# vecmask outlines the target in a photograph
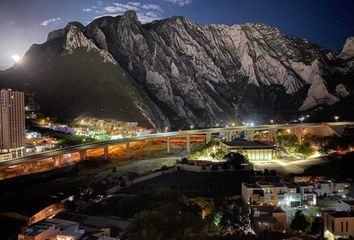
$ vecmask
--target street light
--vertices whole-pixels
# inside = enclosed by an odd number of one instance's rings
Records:
[[[193,129],[194,127],[194,125],[192,125],[191,124],[190,129]]]
[[[339,116],[335,116],[334,118],[338,123],[339,117]]]
[[[273,124],[274,122],[273,118],[272,120],[271,118],[270,123]]]

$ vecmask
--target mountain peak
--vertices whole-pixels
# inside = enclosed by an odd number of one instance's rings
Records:
[[[76,27],[80,29],[85,29],[84,25],[79,22],[75,21],[71,22],[70,22],[66,25],[65,29],[68,29],[72,26]]]
[[[123,19],[134,22],[138,22],[138,17],[135,11],[133,10],[129,10],[127,11],[122,15],[122,19]]]
[[[342,50],[341,55],[352,56],[354,56],[354,36],[350,37],[349,37],[346,41]]]

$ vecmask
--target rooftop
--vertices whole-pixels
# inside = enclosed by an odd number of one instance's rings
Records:
[[[273,187],[285,187],[285,185],[283,183],[279,182],[270,182],[258,181],[260,182],[252,183],[242,183],[248,188],[258,188],[262,189],[260,188]]]
[[[235,148],[250,149],[274,149],[275,147],[274,145],[259,141],[250,141],[239,139],[234,140],[229,142],[225,142],[223,143],[229,147]]]
[[[54,228],[64,233],[69,233],[67,232],[74,233],[76,229],[77,231],[78,229],[78,224],[74,222],[70,221],[63,220],[57,219],[48,219],[41,221],[31,225],[27,227],[26,228],[22,234],[22,235],[31,236],[36,236],[46,231],[51,228]]]
[[[349,205],[354,205],[354,200],[343,200],[343,202],[348,204]]]
[[[344,218],[349,217],[347,218],[354,217],[354,213],[353,211],[349,212],[342,211],[340,212],[336,212],[330,213],[330,215],[336,218]]]
[[[29,236],[36,236],[46,231],[51,228],[57,228],[57,224],[45,221],[41,221],[26,228],[22,235]]]
[[[270,215],[262,215],[258,217],[254,217],[254,221],[258,222],[259,223],[275,224],[279,224],[279,221]]]
[[[71,196],[70,194],[58,193],[52,195],[47,197],[37,196],[33,196],[32,201],[29,202],[27,198],[18,197],[14,196],[13,200],[12,198],[10,204],[5,204],[0,200],[0,212],[15,212],[27,217],[30,217],[47,207],[53,204],[58,203],[67,199]]]

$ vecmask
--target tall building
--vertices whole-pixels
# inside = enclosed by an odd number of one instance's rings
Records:
[[[19,157],[23,156],[25,151],[25,109],[24,92],[14,91],[10,89],[2,89],[0,92],[0,150],[2,154],[0,155],[0,159],[12,158]]]

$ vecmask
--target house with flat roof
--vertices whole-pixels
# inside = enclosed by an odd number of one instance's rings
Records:
[[[311,186],[304,185],[284,184],[280,182],[274,182],[270,183],[266,182],[257,182],[253,183],[242,183],[241,189],[242,191],[242,198],[245,203],[252,205],[259,205],[282,206],[295,207],[300,206],[303,204],[316,205],[316,194],[312,190]]]
[[[287,224],[286,219],[286,214],[282,209],[269,206],[254,206],[252,207],[253,211],[253,217],[255,225],[255,231],[258,232],[263,232],[264,230],[275,231],[282,231],[286,228]]]
[[[22,233],[18,235],[18,240],[49,240],[47,239],[54,240],[77,240],[81,238],[85,231],[79,228],[79,224],[75,222],[57,219],[47,219],[42,221],[38,222],[27,227],[25,229]]]
[[[25,221],[27,226],[43,220],[49,217],[51,217],[65,210],[66,208],[66,204],[68,201],[72,201],[74,195],[59,193],[46,198],[39,197],[31,200],[34,200],[30,202],[32,203],[28,203],[27,199],[17,199],[12,202],[13,203],[8,205],[0,207],[0,216]]]
[[[237,139],[229,142],[221,142],[220,145],[223,150],[224,151],[228,153],[231,152],[236,152],[241,154],[245,156],[248,160],[252,161],[263,160],[269,160],[273,159],[276,152],[276,148],[274,145],[259,141],[249,141],[241,139]]]
[[[350,211],[354,211],[354,200],[340,200],[336,202],[336,211],[345,211],[349,212]]]
[[[334,181],[330,180],[327,180],[323,181],[319,181],[314,183],[314,190],[317,194],[319,196],[345,196],[349,193],[351,184],[350,182]]]
[[[344,239],[349,239],[350,237],[354,237],[354,213],[353,211],[347,212],[342,212],[335,212],[323,213],[324,233],[324,237],[329,240]]]

